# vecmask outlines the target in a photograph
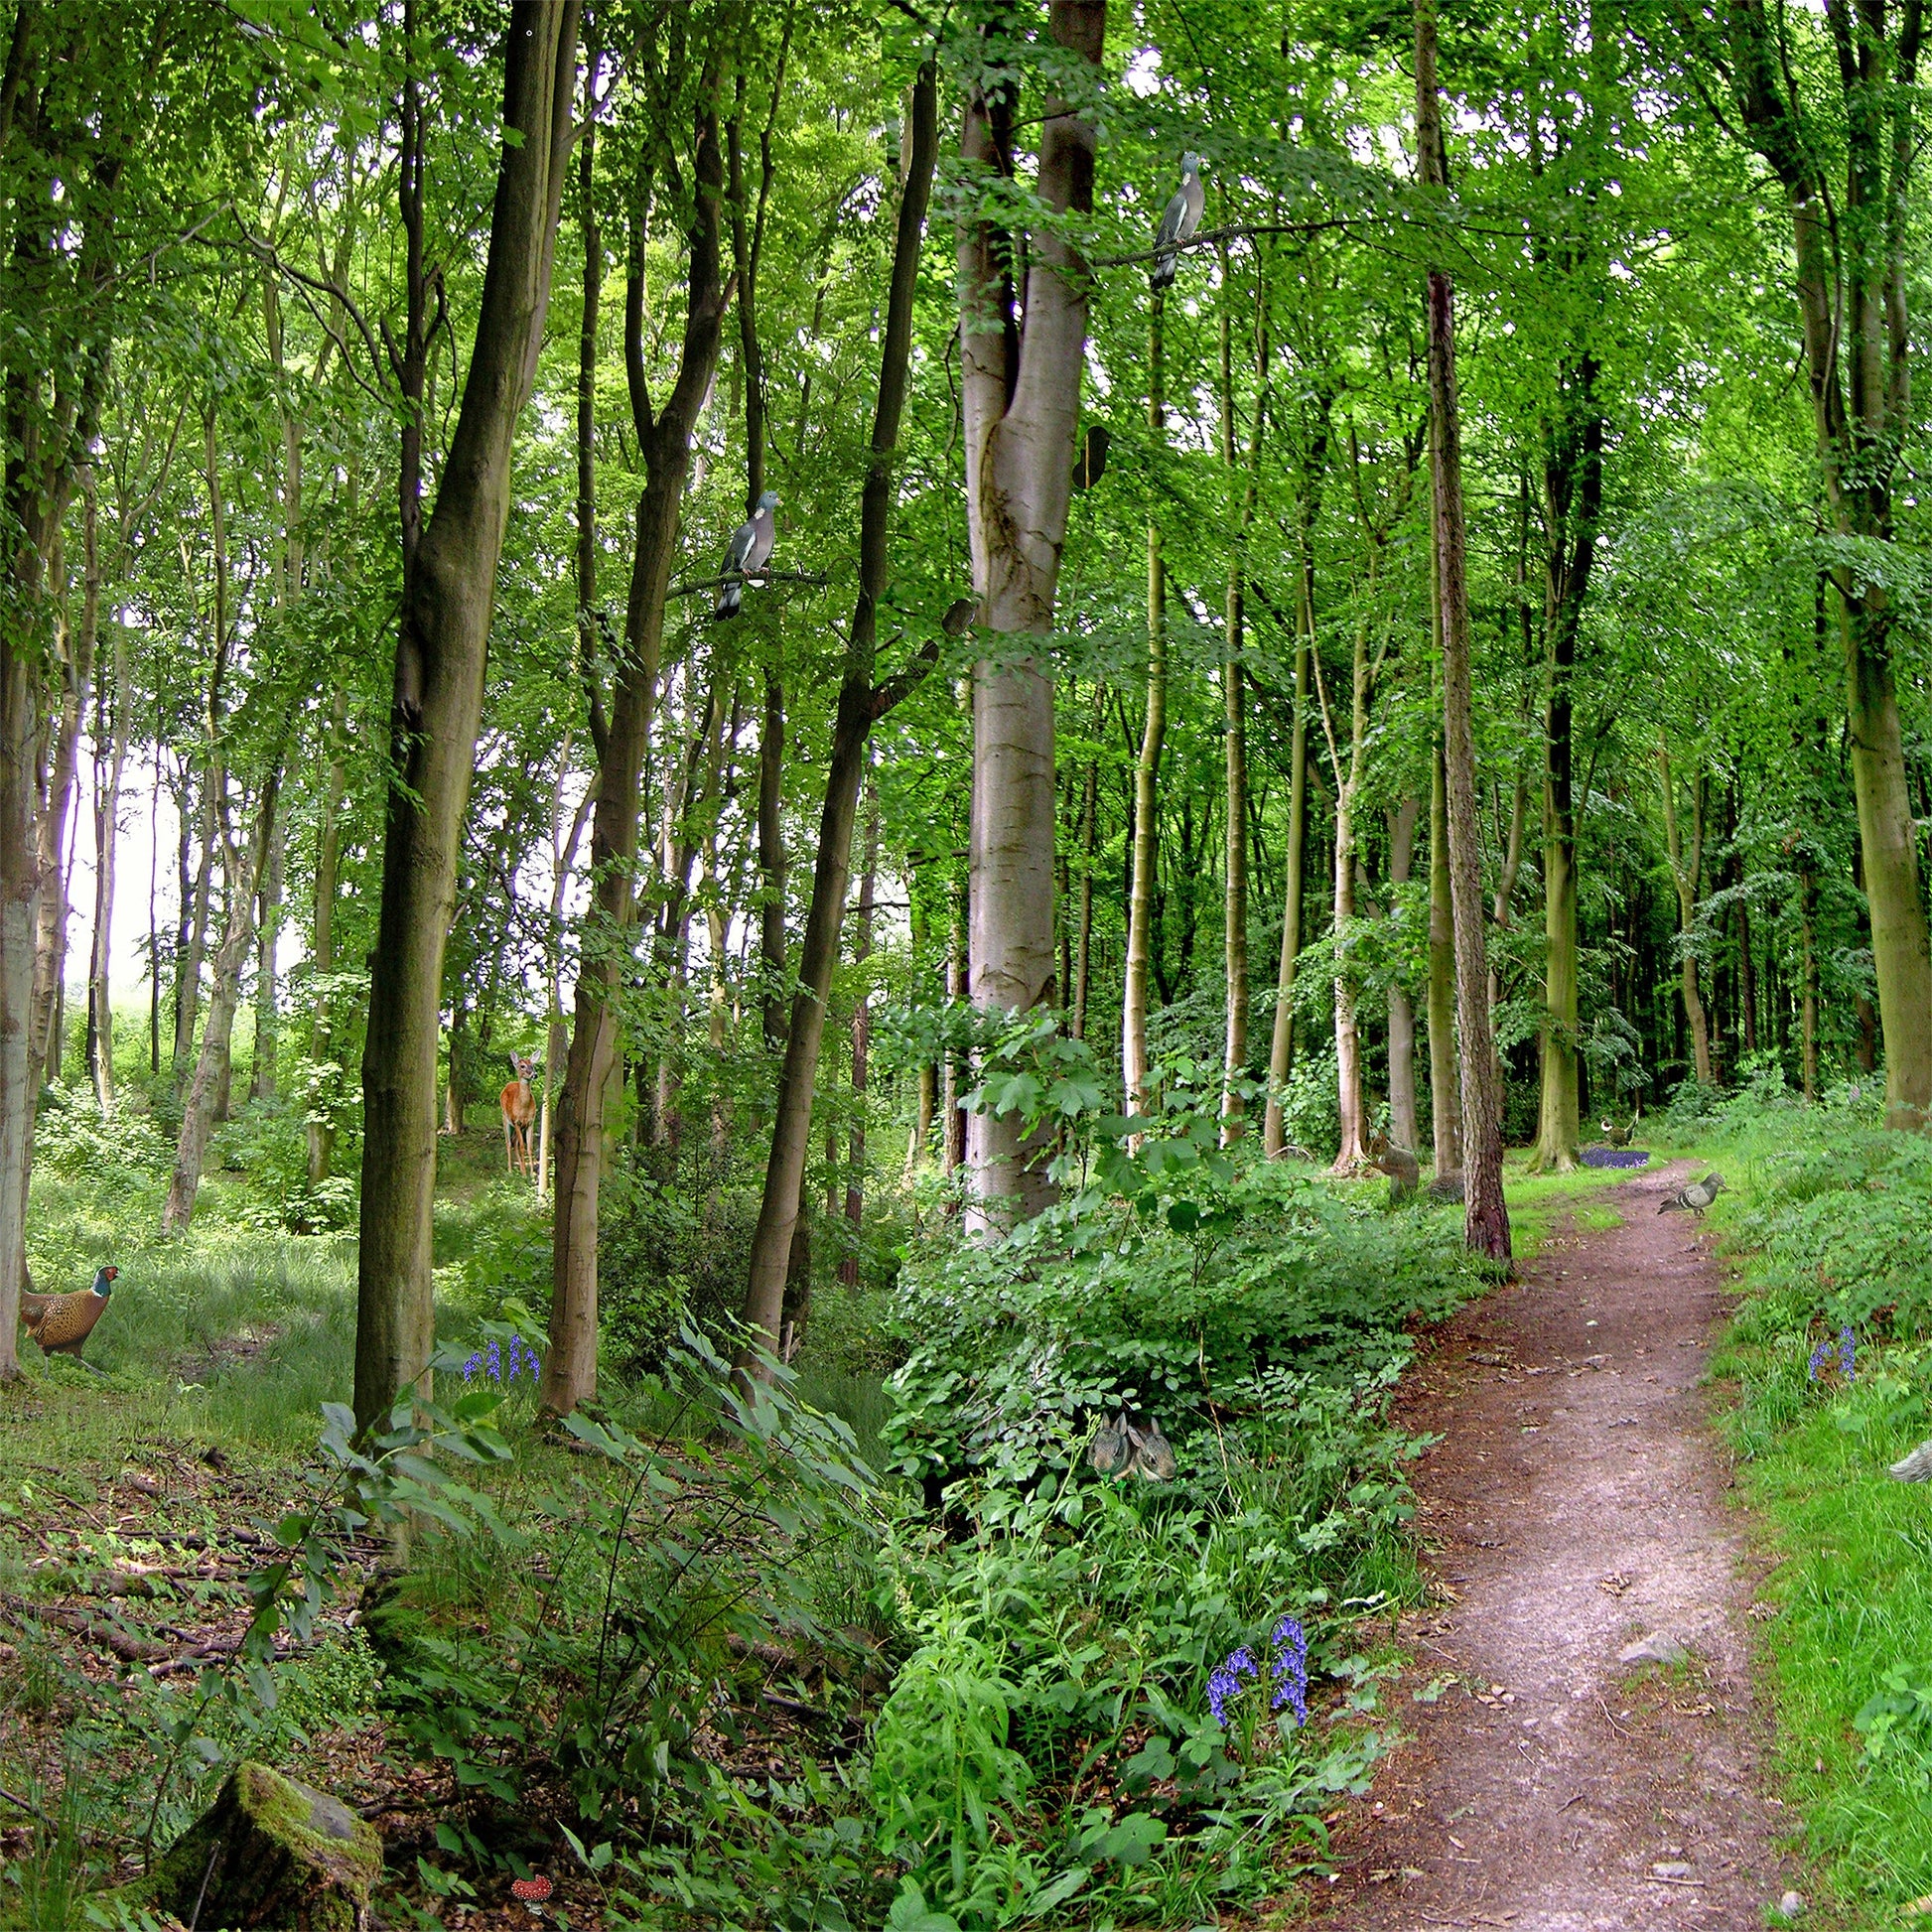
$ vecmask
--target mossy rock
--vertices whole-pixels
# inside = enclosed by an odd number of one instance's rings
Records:
[[[367,1926],[369,1891],[382,1866],[381,1843],[375,1831],[339,1800],[288,1779],[264,1764],[243,1762],[223,1786],[212,1807],[169,1851],[147,1878],[126,1892],[205,1932],[361,1932]]]

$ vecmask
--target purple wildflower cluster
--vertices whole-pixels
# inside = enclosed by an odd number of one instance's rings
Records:
[[[520,1371],[527,1371],[533,1386],[541,1375],[541,1358],[513,1335],[508,1342],[508,1373],[504,1374],[503,1351],[498,1341],[492,1337],[483,1349],[471,1355],[463,1366],[466,1384],[479,1374],[500,1384],[515,1382]]]
[[[1307,1722],[1307,1638],[1303,1625],[1291,1614],[1283,1614],[1271,1634],[1271,1653],[1268,1676],[1273,1686],[1269,1710],[1278,1713],[1287,1707],[1300,1726]],[[1261,1680],[1261,1672],[1250,1649],[1243,1645],[1232,1652],[1208,1679],[1208,1701],[1214,1722],[1225,1730],[1227,1705],[1242,1694],[1247,1679]]]
[[[1271,1704],[1271,1711],[1279,1712],[1285,1707],[1293,1711],[1298,1726],[1307,1723],[1307,1637],[1303,1626],[1292,1614],[1284,1614],[1275,1627],[1271,1640],[1273,1651],[1270,1674],[1275,1686]]]
[[[1595,1169],[1635,1169],[1647,1165],[1651,1157],[1649,1152],[1644,1150],[1624,1150],[1593,1146],[1583,1150],[1581,1157],[1584,1166]]]
[[[1856,1381],[1856,1340],[1853,1328],[1849,1324],[1842,1326],[1836,1345],[1829,1337],[1821,1339],[1813,1349],[1809,1362],[1809,1378],[1815,1382],[1832,1365],[1834,1356],[1840,1372],[1848,1383]]]

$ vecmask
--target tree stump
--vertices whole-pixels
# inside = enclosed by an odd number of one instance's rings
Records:
[[[366,1932],[369,1889],[381,1869],[381,1846],[377,1833],[339,1800],[292,1781],[259,1762],[243,1762],[227,1780],[212,1806],[170,1850],[139,1888],[149,1902],[204,1932]]]

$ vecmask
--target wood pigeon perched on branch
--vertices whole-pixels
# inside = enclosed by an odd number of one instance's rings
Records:
[[[769,558],[775,541],[775,508],[781,499],[776,491],[766,490],[759,496],[755,513],[736,530],[729,544],[720,574],[729,580],[721,586],[714,618],[720,620],[737,615],[741,607],[744,575],[760,569]]]
[[[1178,257],[1173,245],[1187,240],[1196,231],[1204,207],[1204,190],[1199,178],[1199,156],[1189,153],[1181,157],[1182,185],[1168,203],[1157,230],[1155,245],[1160,252],[1150,274],[1151,289],[1158,293],[1172,285],[1176,276]]]

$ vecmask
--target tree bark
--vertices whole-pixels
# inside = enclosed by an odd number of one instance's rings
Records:
[[[1428,341],[1435,544],[1443,626],[1445,758],[1461,1076],[1465,1240],[1471,1249],[1505,1265],[1510,1261],[1509,1220],[1502,1187],[1502,1132],[1499,1084],[1488,1001],[1472,693],[1471,648],[1462,494],[1459,411],[1456,386],[1453,284],[1445,269],[1433,265],[1428,272]],[[1436,0],[1415,0],[1418,147],[1424,183],[1446,196],[1448,179],[1437,77]]]
[[[1914,120],[1923,21],[1921,2],[1828,6],[1825,23],[1837,59],[1799,71],[1836,72],[1839,99],[1823,106],[1800,99],[1779,12],[1751,0],[1722,11],[1725,71],[1744,138],[1764,158],[1784,189],[1792,226],[1796,292],[1813,406],[1815,442],[1836,533],[1862,544],[1893,542],[1892,480],[1911,422],[1908,228],[1913,171],[1921,144]],[[1848,561],[1832,572],[1839,593],[1846,669],[1848,732],[1885,1054],[1887,1125],[1920,1130],[1932,1119],[1932,952],[1920,881],[1893,659],[1896,612],[1884,573],[1860,570]],[[1832,195],[1822,156],[1843,150],[1846,174],[1839,199]],[[1811,131],[1827,115],[1843,130],[1840,142],[1820,144]]]
[[[1692,1043],[1694,1071],[1700,1086],[1714,1083],[1708,1017],[1700,990],[1697,958],[1692,946],[1701,897],[1704,836],[1704,781],[1701,773],[1693,779],[1691,787],[1692,835],[1688,855],[1684,849],[1669,750],[1660,738],[1657,759],[1666,829],[1667,852],[1679,909],[1680,985],[1685,1017]]]
[[[1413,1152],[1420,1148],[1415,1059],[1415,1015],[1409,991],[1393,977],[1388,992],[1388,1075],[1391,1141]],[[1387,813],[1390,886],[1399,889],[1411,879],[1415,830],[1421,802],[1412,796]]]
[[[90,948],[88,1010],[89,1068],[102,1118],[112,1121],[116,1110],[113,1059],[113,1026],[110,971],[118,838],[118,818],[128,739],[125,629],[115,621],[111,691],[103,688],[97,709],[95,830],[96,870],[92,944]],[[100,749],[103,738],[108,744],[104,784],[100,779]]]
[[[1256,338],[1258,384],[1240,503],[1229,564],[1225,620],[1226,655],[1222,673],[1225,737],[1224,955],[1226,988],[1221,1143],[1230,1146],[1242,1131],[1247,1105],[1234,1086],[1246,1076],[1249,1053],[1250,998],[1248,937],[1248,791],[1244,669],[1246,545],[1257,505],[1261,449],[1267,411],[1267,376],[1270,366],[1266,283],[1258,271]],[[1233,372],[1230,265],[1225,246],[1221,252],[1222,299],[1220,321],[1222,456],[1231,482],[1237,465]]]
[[[850,629],[827,773],[813,883],[779,1083],[759,1215],[755,1229],[743,1316],[751,1337],[737,1358],[740,1375],[765,1377],[781,1345],[784,1293],[800,1210],[816,1076],[844,913],[854,828],[872,726],[931,663],[935,650],[883,686],[875,685],[878,605],[890,587],[890,526],[898,437],[909,369],[916,275],[938,146],[936,67],[930,61],[919,71],[911,96],[909,156],[897,215],[869,467],[862,496],[859,589]]]
[[[1149,1110],[1147,1034],[1155,885],[1159,851],[1159,777],[1167,715],[1166,580],[1159,527],[1151,522],[1147,532],[1147,616],[1149,648],[1143,735],[1135,769],[1131,883],[1123,996],[1122,1058],[1126,1108],[1129,1114],[1144,1114]],[[1150,352],[1149,424],[1158,442],[1165,430],[1164,363],[1164,293],[1153,294],[1149,341]]]
[[[1290,809],[1285,869],[1283,923],[1271,1040],[1269,1088],[1264,1117],[1264,1151],[1269,1159],[1280,1158],[1286,1147],[1284,1103],[1294,1059],[1294,1022],[1293,999],[1296,964],[1301,945],[1305,857],[1307,841],[1308,750],[1311,612],[1305,560],[1298,609],[1299,643],[1296,654],[1294,717],[1292,733]]]
[[[1544,779],[1545,1018],[1542,1035],[1539,1134],[1533,1164],[1539,1170],[1573,1171],[1579,1164],[1580,1098],[1577,810],[1574,792],[1574,686],[1577,646],[1593,565],[1597,522],[1600,513],[1604,424],[1596,402],[1596,359],[1586,350],[1577,363],[1575,397],[1570,418],[1558,426],[1545,457],[1545,491],[1552,531],[1547,564],[1545,613],[1548,658]]]
[[[336,971],[334,917],[340,860],[340,816],[345,788],[345,693],[339,685],[334,694],[329,729],[326,769],[318,825],[310,969],[313,980],[324,981]],[[307,1125],[307,1170],[310,1186],[318,1186],[331,1171],[336,1134],[326,1100],[339,1081],[336,1072],[326,1070],[317,1075],[325,1090]],[[319,1068],[332,1069],[336,1057],[331,995],[326,986],[316,993],[310,1055]]]
[[[1085,760],[1080,829],[1081,865],[1079,879],[1073,971],[1071,1037],[1084,1041],[1086,1037],[1091,972],[1093,909],[1092,873],[1096,842],[1098,789],[1098,754]],[[1096,683],[1094,733],[1098,738],[1105,685]]]
[[[271,771],[257,806],[255,829],[245,859],[237,849],[227,851],[225,929],[213,961],[207,1016],[193,1077],[186,1099],[170,1186],[160,1224],[164,1236],[182,1232],[191,1220],[203,1173],[207,1140],[217,1116],[217,1099],[230,1054],[232,1026],[238,1004],[242,968],[255,935],[255,914],[258,887],[274,844],[279,771]]]
[[[618,1054],[617,997],[629,956],[638,906],[631,877],[638,853],[641,773],[657,699],[665,615],[692,440],[720,353],[727,306],[721,252],[726,178],[716,109],[722,82],[714,69],[702,86],[693,166],[697,185],[688,236],[686,314],[677,373],[660,409],[653,407],[647,387],[644,306],[648,208],[641,181],[633,197],[625,293],[625,358],[631,415],[647,480],[639,503],[625,622],[625,648],[608,726],[598,699],[591,717],[599,766],[590,863],[594,885],[594,930],[587,936],[577,981],[573,1030],[558,1117],[552,1316],[542,1398],[545,1410],[563,1416],[597,1392],[599,1199],[608,1126],[606,1111]]]
[[[279,1031],[277,953],[283,898],[284,836],[279,828],[267,853],[260,886],[254,1045],[250,1092],[252,1099],[273,1100],[277,1091],[277,1054]]]
[[[504,124],[486,267],[457,427],[443,465],[436,503],[407,575],[396,655],[390,738],[394,777],[387,800],[381,897],[363,1064],[364,1119],[354,1407],[360,1428],[376,1425],[404,1391],[426,1379],[432,1345],[431,1215],[436,1164],[435,1081],[444,956],[454,905],[460,841],[481,715],[495,579],[508,513],[511,445],[542,342],[562,192],[572,145],[578,0],[525,0],[515,11],[505,59]]]
[[[1808,1105],[1817,1103],[1819,1091],[1818,1029],[1818,997],[1819,973],[1816,953],[1815,926],[1816,885],[1808,867],[1800,876],[1801,944],[1802,948],[1801,1072],[1804,1099]]]
[[[861,1276],[857,1248],[863,1226],[866,1148],[866,1110],[869,1085],[870,1003],[864,984],[858,990],[851,1025],[851,1085],[853,1120],[848,1139],[847,1179],[844,1204],[850,1250],[839,1266],[840,1281],[849,1287],[857,1287]],[[870,958],[879,840],[878,800],[870,798],[865,831],[865,852],[853,951],[854,966],[861,966]]]
[[[985,1016],[1017,1016],[1053,1002],[1054,691],[1051,676],[1024,641],[1050,635],[1067,515],[1089,305],[1087,266],[1057,224],[1044,223],[1028,238],[1024,324],[1014,303],[1012,244],[967,194],[958,235],[961,369],[969,534],[981,622],[1004,648],[975,664],[970,948],[973,1005]],[[968,1125],[974,1227],[991,1232],[1045,1206],[1050,1192],[1040,1153],[1014,1117],[981,1112]],[[1066,103],[1049,95],[1040,127],[1035,192],[1049,213],[1092,210],[1096,132]],[[1013,175],[1011,95],[975,89],[966,104],[962,151],[971,183]],[[1099,68],[1105,38],[1106,0],[1049,0],[1047,34],[1059,55]]]

